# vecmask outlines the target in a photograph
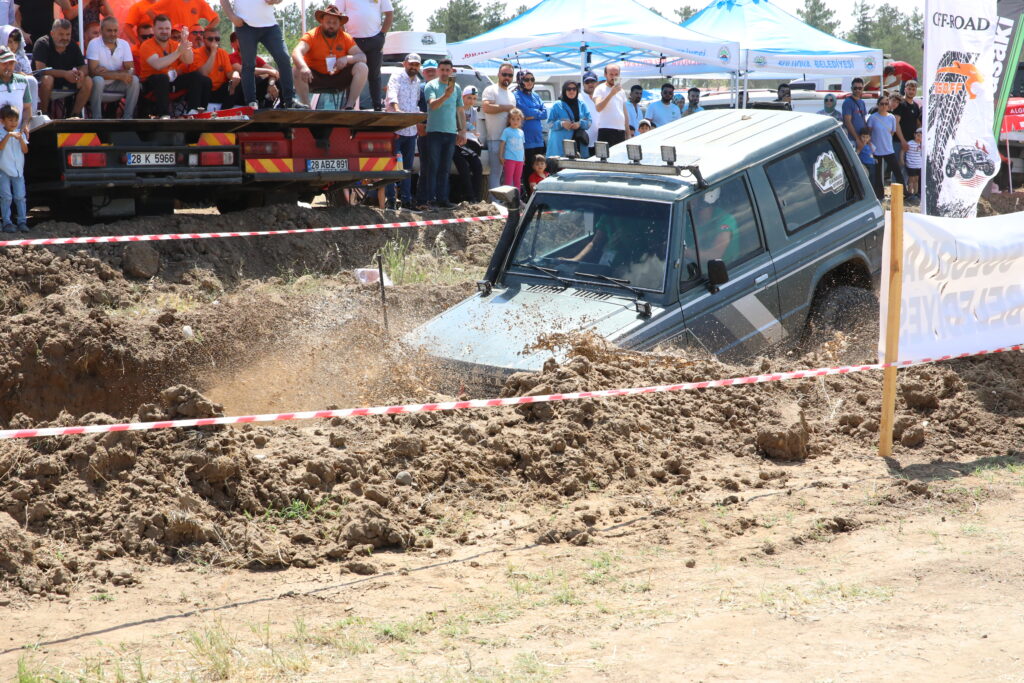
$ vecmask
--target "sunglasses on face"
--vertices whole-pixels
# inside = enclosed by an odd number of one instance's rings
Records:
[[[566,92],[574,92],[578,91],[578,88],[576,87],[567,87],[566,90]]]
[[[155,35],[151,33],[150,34],[146,34],[142,35],[139,36],[140,40],[146,40],[151,38]]]
[[[209,42],[220,42],[222,37],[218,36],[214,36],[212,37],[206,37],[206,41]]]
[[[513,76],[513,73],[507,72],[501,72],[498,76],[510,78]]]
[[[535,78],[531,77],[527,77],[523,79],[523,82],[535,82]]]

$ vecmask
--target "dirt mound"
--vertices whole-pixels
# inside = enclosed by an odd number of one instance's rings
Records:
[[[164,281],[179,282],[195,269],[210,272],[225,283],[234,284],[246,278],[297,277],[307,273],[332,273],[368,264],[375,253],[390,239],[400,238],[432,245],[441,234],[449,253],[471,253],[470,263],[488,258],[502,226],[502,220],[415,229],[351,231],[280,236],[153,242],[145,245],[154,251],[159,262],[137,271],[138,259],[126,260],[125,253],[132,245],[81,245],[53,248],[57,254],[69,250],[95,257],[115,270],[128,272],[133,277],[146,277],[152,267]],[[297,205],[276,205],[221,215],[214,212],[177,214],[163,217],[141,217],[99,225],[83,226],[71,223],[50,221],[33,228],[33,237],[252,231],[372,224],[467,216],[496,215],[493,204],[482,203],[457,207],[453,211],[420,213],[385,211],[362,206],[312,209]]]

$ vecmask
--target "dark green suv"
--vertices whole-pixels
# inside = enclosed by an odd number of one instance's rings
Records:
[[[729,359],[749,356],[802,337],[812,310],[825,316],[842,314],[852,292],[869,304],[880,273],[883,211],[844,132],[831,117],[782,111],[722,110],[698,113],[611,148],[606,159],[556,159],[560,171],[543,181],[522,212],[513,209],[479,292],[413,331],[407,338],[436,357],[475,374],[497,378],[512,371],[540,369],[550,351],[524,351],[543,334],[589,330],[622,347],[643,350],[668,346],[696,347]]]

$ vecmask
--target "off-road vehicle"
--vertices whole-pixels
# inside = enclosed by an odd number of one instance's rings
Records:
[[[951,150],[945,166],[945,175],[951,178],[958,172],[964,180],[972,179],[979,169],[985,176],[991,176],[995,169],[994,164],[985,151],[972,146],[958,145]]]
[[[678,346],[701,349],[728,359],[749,356],[803,337],[812,316],[825,325],[842,323],[858,307],[878,307],[872,291],[880,275],[883,211],[843,130],[830,116],[766,110],[720,110],[698,113],[611,148],[604,159],[557,158],[558,172],[542,182],[524,210],[515,205],[512,187],[504,190],[513,200],[506,225],[478,293],[411,332],[406,341],[422,346],[434,356],[480,379],[498,378],[513,371],[540,369],[550,351],[526,351],[542,334],[590,331],[624,348],[641,350]]]

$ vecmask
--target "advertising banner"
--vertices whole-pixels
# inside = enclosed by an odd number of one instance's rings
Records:
[[[997,0],[997,20],[994,51],[995,67],[994,75],[998,82],[995,107],[995,118],[993,129],[996,132],[1000,131],[1003,117],[1007,115],[1008,99],[1013,96],[1012,89],[1021,53],[1021,48],[1024,43],[1024,27],[1021,20],[1024,13],[1024,0]]]
[[[935,217],[905,212],[903,234],[903,269],[899,339],[899,359],[904,360],[925,359],[1014,345],[1024,341],[1024,223],[1016,214],[970,219]],[[889,273],[889,258],[883,260],[879,357],[884,357]],[[886,230],[884,253],[888,254],[889,230]]]
[[[924,129],[925,167],[921,180],[923,198],[922,210],[930,216],[972,217],[976,215],[977,203],[984,185],[998,172],[1000,161],[993,132],[995,83],[994,72],[996,0],[976,0],[968,4],[958,0],[926,0],[924,70],[928,85],[925,95]]]

